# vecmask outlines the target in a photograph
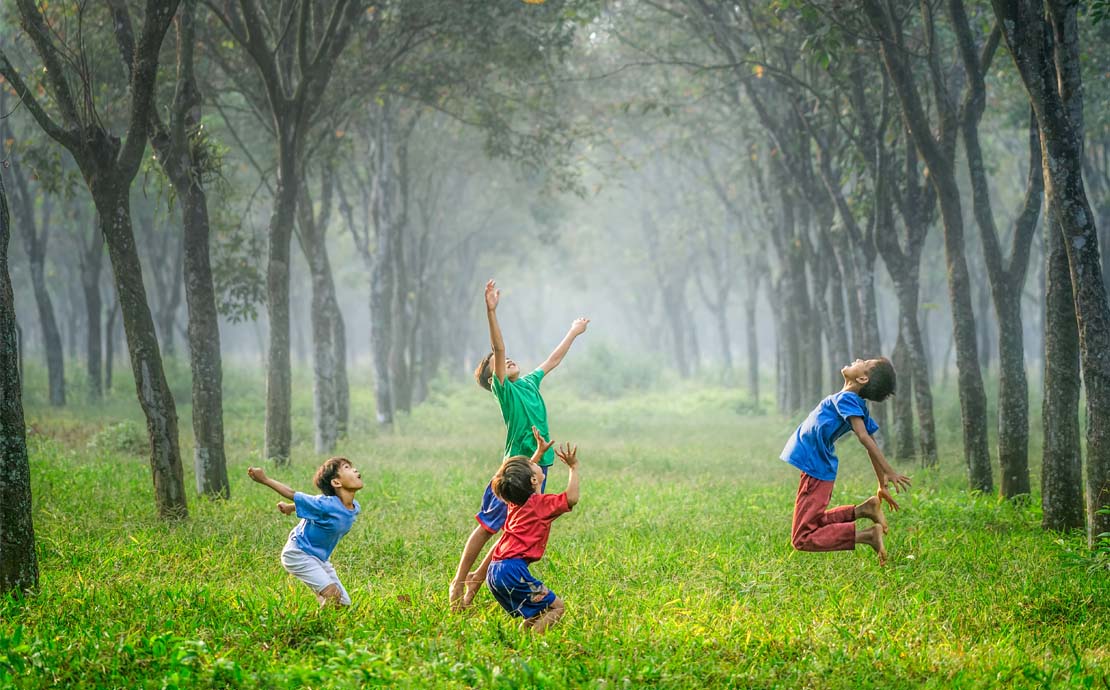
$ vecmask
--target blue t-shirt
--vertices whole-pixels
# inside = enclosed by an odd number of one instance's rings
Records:
[[[869,415],[865,400],[856,393],[849,391],[841,391],[823,399],[791,436],[781,454],[780,458],[814,478],[826,481],[835,481],[838,468],[838,459],[834,450],[835,442],[851,430],[850,417],[862,417],[868,434],[873,434],[880,428]]]
[[[295,491],[293,499],[297,516],[303,519],[290,532],[290,537],[301,550],[324,561],[328,561],[340,538],[350,530],[360,510],[359,502],[354,501],[354,509],[348,509],[339,497],[326,495],[310,495]]]

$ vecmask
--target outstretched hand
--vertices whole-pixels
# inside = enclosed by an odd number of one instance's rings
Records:
[[[491,279],[487,283],[485,289],[485,299],[487,310],[494,311],[498,306],[500,294],[500,290],[496,288],[495,280]]]
[[[575,336],[580,335],[585,332],[590,321],[588,318],[581,317],[576,319],[572,322],[571,331]]]
[[[277,506],[278,510],[285,515],[292,515],[295,511],[295,505],[291,503],[278,501]]]
[[[578,464],[578,460],[576,455],[577,451],[577,445],[572,445],[568,442],[566,442],[555,451],[557,457],[570,468],[575,468]]]
[[[253,480],[259,483],[266,483],[267,477],[262,467],[249,467],[247,471],[249,477]]]
[[[876,494],[881,501],[885,501],[892,510],[898,510],[899,506],[888,490],[888,485],[893,485],[896,492],[900,492],[909,488],[911,484],[910,477],[896,473],[888,473],[883,476]]]
[[[541,457],[550,448],[554,445],[554,441],[545,441],[542,435],[536,426],[532,426],[532,431],[536,444],[537,449],[535,455]]]

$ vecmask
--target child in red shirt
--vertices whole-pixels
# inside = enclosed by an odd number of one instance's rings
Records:
[[[542,558],[554,519],[572,509],[579,499],[579,489],[577,448],[565,443],[555,454],[570,469],[566,492],[559,494],[542,494],[545,475],[537,462],[552,444],[537,433],[537,450],[531,459],[519,455],[505,460],[490,484],[496,496],[508,504],[508,515],[502,535],[493,552],[486,579],[490,591],[508,614],[524,618],[524,625],[541,634],[561,618],[565,611],[563,600],[529,573],[529,564]]]

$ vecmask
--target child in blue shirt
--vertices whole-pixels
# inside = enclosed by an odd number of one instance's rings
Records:
[[[879,428],[869,415],[866,400],[880,402],[894,393],[896,381],[894,368],[887,358],[864,360],[858,359],[841,370],[845,383],[841,391],[822,400],[789,439],[780,457],[801,471],[793,521],[791,542],[794,548],[803,551],[853,550],[856,544],[866,544],[874,548],[883,565],[887,555],[882,540],[888,528],[881,504],[885,500],[894,511],[899,507],[886,488],[891,483],[897,492],[910,486],[910,477],[899,474],[889,465],[872,436]],[[857,506],[849,505],[827,510],[838,468],[834,443],[851,429],[868,453],[878,480],[877,494]],[[868,529],[856,531],[854,523],[859,518],[868,518],[876,524]]]
[[[281,561],[286,570],[306,584],[315,594],[320,605],[351,605],[351,600],[330,562],[330,556],[339,541],[351,528],[360,510],[360,505],[354,498],[355,493],[364,486],[361,475],[345,457],[333,457],[323,463],[314,475],[314,483],[324,495],[311,495],[294,491],[289,487],[266,476],[261,467],[248,467],[249,478],[269,487],[294,503],[278,502],[276,507],[285,515],[296,514],[301,519],[290,533],[286,544],[281,553]]]

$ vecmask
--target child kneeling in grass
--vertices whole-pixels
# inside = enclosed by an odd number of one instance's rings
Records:
[[[856,544],[866,544],[876,551],[882,565],[887,557],[883,539],[887,526],[881,503],[885,500],[894,511],[899,508],[887,488],[892,483],[897,491],[910,487],[910,479],[894,470],[886,460],[872,436],[879,429],[868,413],[866,400],[881,402],[894,393],[896,385],[895,371],[888,358],[857,360],[840,370],[845,382],[842,390],[823,399],[791,436],[780,457],[801,472],[794,513],[791,540],[794,549],[805,551],[853,550]],[[834,443],[851,429],[868,454],[878,481],[877,494],[858,505],[847,505],[827,510],[838,469],[838,460],[834,448]],[[876,523],[870,528],[857,531],[854,522],[860,518],[866,518]]]
[[[572,509],[579,499],[578,461],[575,448],[566,443],[555,455],[569,467],[568,486],[563,494],[542,494],[545,475],[538,463],[552,443],[544,440],[538,431],[534,429],[537,447],[531,458],[516,456],[506,459],[491,481],[492,491],[508,505],[508,513],[501,537],[494,549],[486,576],[487,585],[495,598],[510,615],[523,618],[525,626],[540,634],[558,621],[565,612],[564,601],[530,573],[528,565],[542,558],[549,537],[551,524],[556,518]]]
[[[261,467],[248,467],[249,478],[269,487],[294,503],[278,502],[276,507],[285,515],[295,514],[302,519],[292,530],[281,553],[281,562],[285,569],[312,589],[321,605],[350,606],[351,599],[339,579],[329,559],[338,542],[351,528],[360,510],[360,505],[354,498],[355,493],[364,486],[361,475],[345,457],[333,457],[323,463],[315,473],[314,483],[323,495],[311,495],[294,491],[286,485],[267,477]]]

